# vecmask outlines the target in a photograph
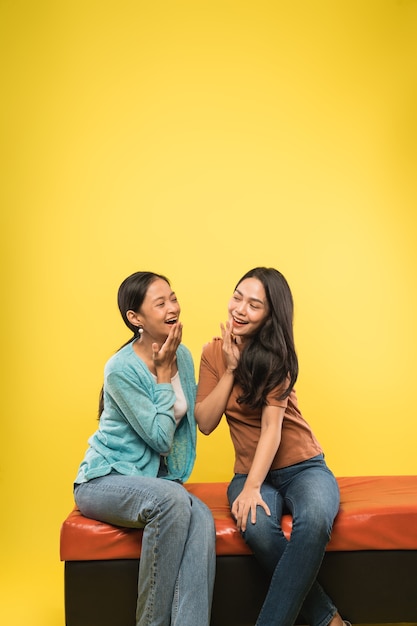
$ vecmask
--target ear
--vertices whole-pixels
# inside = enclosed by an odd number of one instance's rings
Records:
[[[140,317],[137,313],[132,310],[128,310],[126,313],[126,317],[130,324],[134,325],[135,326],[141,326],[142,324],[140,318]]]

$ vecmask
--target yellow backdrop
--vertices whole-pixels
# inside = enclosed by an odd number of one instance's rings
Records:
[[[337,475],[416,474],[415,376],[416,372],[417,152],[417,3],[413,0],[290,1],[174,1],[4,0],[0,2],[3,154],[1,194],[2,273],[1,480],[2,493],[1,538],[0,623],[12,626],[63,626],[63,568],[58,555],[60,524],[72,506],[71,484],[96,421],[96,408],[105,360],[129,337],[116,308],[116,289],[127,275],[142,268],[164,273],[171,279],[183,307],[184,339],[198,362],[202,345],[219,332],[231,291],[241,274],[255,265],[275,266],[287,276],[296,302],[295,331],[300,364],[298,391],[301,407],[326,450],[328,462]],[[229,480],[233,461],[227,430],[222,426],[212,437],[199,439],[198,456],[192,480]]]

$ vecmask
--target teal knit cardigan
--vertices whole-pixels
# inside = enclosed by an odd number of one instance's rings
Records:
[[[89,445],[74,482],[81,483],[97,477],[106,475],[114,470],[124,475],[136,475],[156,477],[159,469],[161,455],[166,455],[168,473],[165,479],[184,482],[189,478],[195,461],[196,449],[196,424],[194,414],[196,387],[194,366],[190,351],[182,343],[177,350],[177,364],[181,383],[187,402],[187,412],[177,427],[173,407],[175,400],[175,393],[170,383],[156,383],[145,363],[135,354],[132,342],[115,354],[106,364],[104,374],[104,409],[100,418],[98,430],[88,440]]]

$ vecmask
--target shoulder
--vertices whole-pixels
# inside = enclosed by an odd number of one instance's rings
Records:
[[[125,373],[129,372],[141,375],[143,371],[147,371],[147,368],[143,361],[134,352],[132,343],[130,343],[123,347],[110,358],[107,362],[104,369],[105,375],[106,377],[113,373],[121,372]]]
[[[193,364],[193,358],[191,352],[184,344],[180,344],[177,349],[176,356],[177,354],[177,360]]]
[[[219,371],[225,367],[225,358],[223,352],[223,342],[222,338],[217,337],[212,339],[209,343],[205,344],[203,347],[201,358],[201,364],[215,369]]]
[[[177,357],[177,362],[179,369],[185,369],[194,374],[194,361],[190,350],[184,345],[180,344],[177,349],[176,355]]]
[[[202,352],[205,357],[214,356],[222,354],[223,346],[223,342],[222,338],[218,337],[214,337],[212,340],[204,345]]]
[[[178,347],[177,350],[177,355],[180,355],[185,358],[192,358],[191,353],[191,352],[185,345],[181,343]]]
[[[110,368],[116,366],[120,363],[124,363],[130,359],[133,352],[132,344],[130,343],[123,347],[113,354],[108,360],[106,364],[106,368]]]

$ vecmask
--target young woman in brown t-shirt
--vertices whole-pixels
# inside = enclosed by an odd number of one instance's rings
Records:
[[[321,447],[299,410],[294,387],[298,374],[298,361],[293,340],[293,298],[287,282],[277,269],[258,267],[246,273],[237,284],[228,307],[228,321],[221,325],[222,335],[204,347],[201,361],[195,414],[200,431],[207,435],[215,429],[224,414],[228,422],[235,451],[235,473],[228,489],[229,502],[239,530],[259,561],[271,575],[270,586],[256,624],[260,626],[292,626],[300,612],[307,624],[314,626],[343,626],[343,621],[332,601],[320,586],[316,579],[339,505],[339,492],[337,482],[325,462]],[[281,528],[281,519],[284,512],[290,512],[294,520],[290,540],[286,540]]]

